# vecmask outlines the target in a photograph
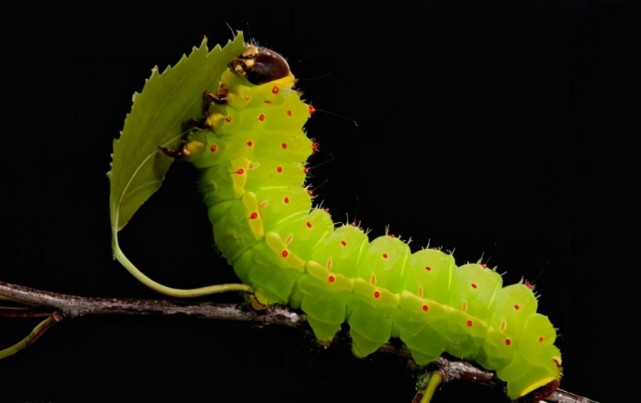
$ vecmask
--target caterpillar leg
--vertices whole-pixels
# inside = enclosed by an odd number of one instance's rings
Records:
[[[249,298],[249,302],[251,307],[254,311],[266,311],[269,307],[269,305],[264,305],[266,304],[261,303],[255,295],[253,295]]]
[[[215,104],[222,105],[227,104],[227,99],[224,95],[216,93],[205,91],[203,96],[205,101],[204,104],[204,109],[205,107],[204,113],[207,113],[211,104]]]
[[[178,149],[174,149],[167,147],[159,146],[159,149],[166,155],[172,158],[178,159],[181,158],[185,158],[190,156],[190,153],[184,143]]]
[[[209,112],[212,105],[224,105],[228,103],[228,101],[225,94],[216,93],[205,91],[203,94],[203,102],[202,117],[199,119],[190,119],[183,124],[183,130],[187,131],[191,131],[193,129],[210,129],[212,126],[208,119]]]

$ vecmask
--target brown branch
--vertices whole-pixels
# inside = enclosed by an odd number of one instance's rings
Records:
[[[135,315],[139,316],[154,315],[184,315],[204,319],[250,322],[262,326],[284,326],[296,328],[307,328],[306,317],[286,307],[275,305],[261,311],[256,311],[248,308],[247,304],[240,304],[201,302],[175,302],[164,300],[119,299],[76,296],[29,288],[0,281],[0,297],[11,302],[28,306],[19,310],[14,307],[0,307],[0,317],[48,317],[30,336],[29,340],[23,343],[25,347],[33,342],[54,324],[64,319],[76,318],[91,315]],[[483,370],[466,361],[452,360],[442,357],[430,366],[430,371],[438,371],[445,382],[457,379],[486,385],[496,388],[503,387],[504,383],[492,372]],[[547,398],[548,402],[569,403],[597,403],[593,400],[559,389]],[[388,343],[382,347],[380,351],[400,355],[411,361],[409,350]],[[349,336],[341,335],[344,339]]]

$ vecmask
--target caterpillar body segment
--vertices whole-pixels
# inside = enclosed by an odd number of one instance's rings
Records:
[[[516,399],[549,385],[547,394],[552,392],[560,380],[560,352],[554,345],[556,332],[547,317],[537,313],[537,301],[531,289],[522,283],[503,287],[501,275],[481,264],[468,264],[458,267],[451,255],[435,249],[425,249],[413,252],[403,240],[387,235],[370,240],[360,228],[350,225],[335,226],[327,211],[313,207],[312,198],[305,185],[307,159],[316,147],[302,128],[312,112],[294,88],[295,79],[283,58],[275,52],[249,45],[222,76],[216,99],[225,101],[212,102],[203,121],[207,128],[189,134],[184,145],[188,160],[202,170],[201,186],[213,230],[215,243],[242,281],[253,287],[260,302],[267,304],[282,303],[304,311],[317,338],[329,343],[345,321],[349,324],[355,356],[365,357],[393,337],[403,341],[418,364],[426,364],[445,352],[475,362],[497,373],[507,384],[507,396]]]

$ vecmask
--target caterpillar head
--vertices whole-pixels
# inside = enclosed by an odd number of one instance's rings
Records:
[[[245,78],[252,84],[259,85],[285,77],[290,74],[290,68],[283,56],[269,49],[248,44],[248,48],[238,57],[233,60],[229,65],[230,69],[238,75]]]

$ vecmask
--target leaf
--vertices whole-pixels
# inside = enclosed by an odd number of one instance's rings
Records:
[[[253,292],[252,288],[244,284],[229,284],[213,285],[191,289],[177,289],[158,283],[144,274],[123,254],[118,242],[118,232],[125,226],[140,207],[160,186],[173,160],[159,150],[159,146],[178,147],[181,140],[183,123],[191,118],[198,118],[202,112],[202,99],[204,90],[217,90],[220,78],[230,62],[245,50],[243,33],[239,31],[237,36],[223,48],[218,45],[209,51],[205,38],[199,48],[194,48],[189,56],[185,56],[173,67],[167,67],[161,74],[155,67],[140,93],[134,93],[132,109],[126,118],[120,138],[114,141],[111,170],[108,174],[110,181],[110,209],[112,233],[112,247],[114,256],[135,278],[156,291],[175,297],[193,297],[231,291]]]
[[[120,138],[114,141],[111,170],[108,174],[110,181],[110,211],[113,236],[125,226],[140,207],[153,193],[159,189],[173,159],[165,155],[159,150],[159,146],[176,147],[180,142],[183,123],[191,118],[198,118],[202,112],[202,91],[217,89],[220,77],[231,60],[239,55],[245,49],[242,31],[222,49],[218,44],[209,52],[206,37],[198,48],[194,47],[189,57],[184,55],[174,67],[168,66],[161,74],[155,66],[140,93],[134,93],[132,109],[126,117]]]

